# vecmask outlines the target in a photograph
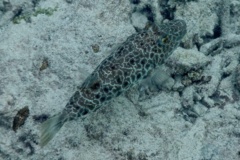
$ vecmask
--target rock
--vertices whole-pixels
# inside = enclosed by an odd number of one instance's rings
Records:
[[[179,48],[168,58],[167,62],[167,66],[168,66],[174,70],[174,74],[178,75],[182,75],[190,71],[191,70],[197,70],[204,67],[211,62],[211,58],[210,58],[206,56],[201,52],[191,49],[187,49]]]

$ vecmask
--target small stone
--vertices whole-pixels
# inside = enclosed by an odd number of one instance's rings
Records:
[[[167,62],[167,66],[174,69],[175,70],[175,74],[180,75],[186,74],[192,70],[198,70],[205,67],[207,65],[211,62],[211,59],[203,54],[203,53],[193,49],[185,49],[179,48],[173,52],[175,53],[173,54],[168,58]]]
[[[47,68],[48,68],[49,65],[48,60],[47,58],[44,58],[42,62],[42,64],[40,68],[40,71],[45,70]]]
[[[183,90],[182,95],[182,103],[183,107],[187,108],[194,105],[194,99],[193,101],[194,91],[195,93],[194,88],[193,86],[188,86],[190,87],[187,87]]]
[[[198,103],[193,106],[193,111],[199,115],[201,116],[202,115],[207,112],[208,108],[202,104],[198,102]]]
[[[138,12],[134,12],[131,17],[131,19],[133,26],[139,28],[139,29],[143,29],[148,24],[148,20],[146,16]]]
[[[184,78],[183,76],[182,83],[184,86],[188,86],[192,84],[193,83],[192,80],[185,76]]]
[[[201,80],[202,76],[202,70],[197,70],[199,71],[191,71],[187,74],[188,78],[190,78],[193,82]]]
[[[25,107],[19,110],[14,118],[13,125],[12,129],[16,132],[18,128],[24,124],[26,120],[29,115],[29,110],[28,106],[25,106]]]
[[[100,49],[99,45],[95,44],[91,46],[93,51],[95,52],[93,53],[98,53]]]

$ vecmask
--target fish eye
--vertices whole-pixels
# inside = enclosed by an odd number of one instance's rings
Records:
[[[167,36],[159,39],[158,38],[157,44],[158,42],[158,46],[161,46],[169,43],[169,38]]]
[[[166,37],[162,39],[162,42],[165,44],[169,42],[169,41],[168,37]]]

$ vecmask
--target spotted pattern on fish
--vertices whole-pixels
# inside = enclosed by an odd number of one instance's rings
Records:
[[[84,116],[91,111],[95,111],[100,107],[107,101],[113,98],[118,96],[143,79],[157,66],[162,64],[167,57],[172,53],[175,48],[179,45],[180,41],[186,32],[186,25],[184,21],[180,20],[175,20],[168,23],[163,24],[159,27],[155,25],[151,28],[132,35],[104,60],[100,64],[88,78],[84,82],[74,94],[66,106],[65,113],[68,114],[70,119],[74,119],[80,116]]]
[[[88,77],[72,96],[64,109],[62,113],[43,123],[42,128],[42,133],[40,145],[43,146],[47,144],[53,137],[66,121],[75,119],[79,117],[83,117],[89,113],[95,111],[102,106],[108,101],[124,92],[148,76],[155,67],[161,65],[164,61],[174,50],[179,44],[186,32],[186,23],[182,20],[174,20],[159,26],[154,25],[148,29],[145,29],[132,35],[105,59],[98,66]]]

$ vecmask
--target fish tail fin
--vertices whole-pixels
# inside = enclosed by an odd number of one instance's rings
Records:
[[[60,114],[56,115],[52,117],[44,122],[43,123],[41,126],[41,130],[40,145],[42,147],[46,145],[56,134],[61,128],[64,124],[66,122],[67,118],[67,117],[63,115],[65,114]]]

